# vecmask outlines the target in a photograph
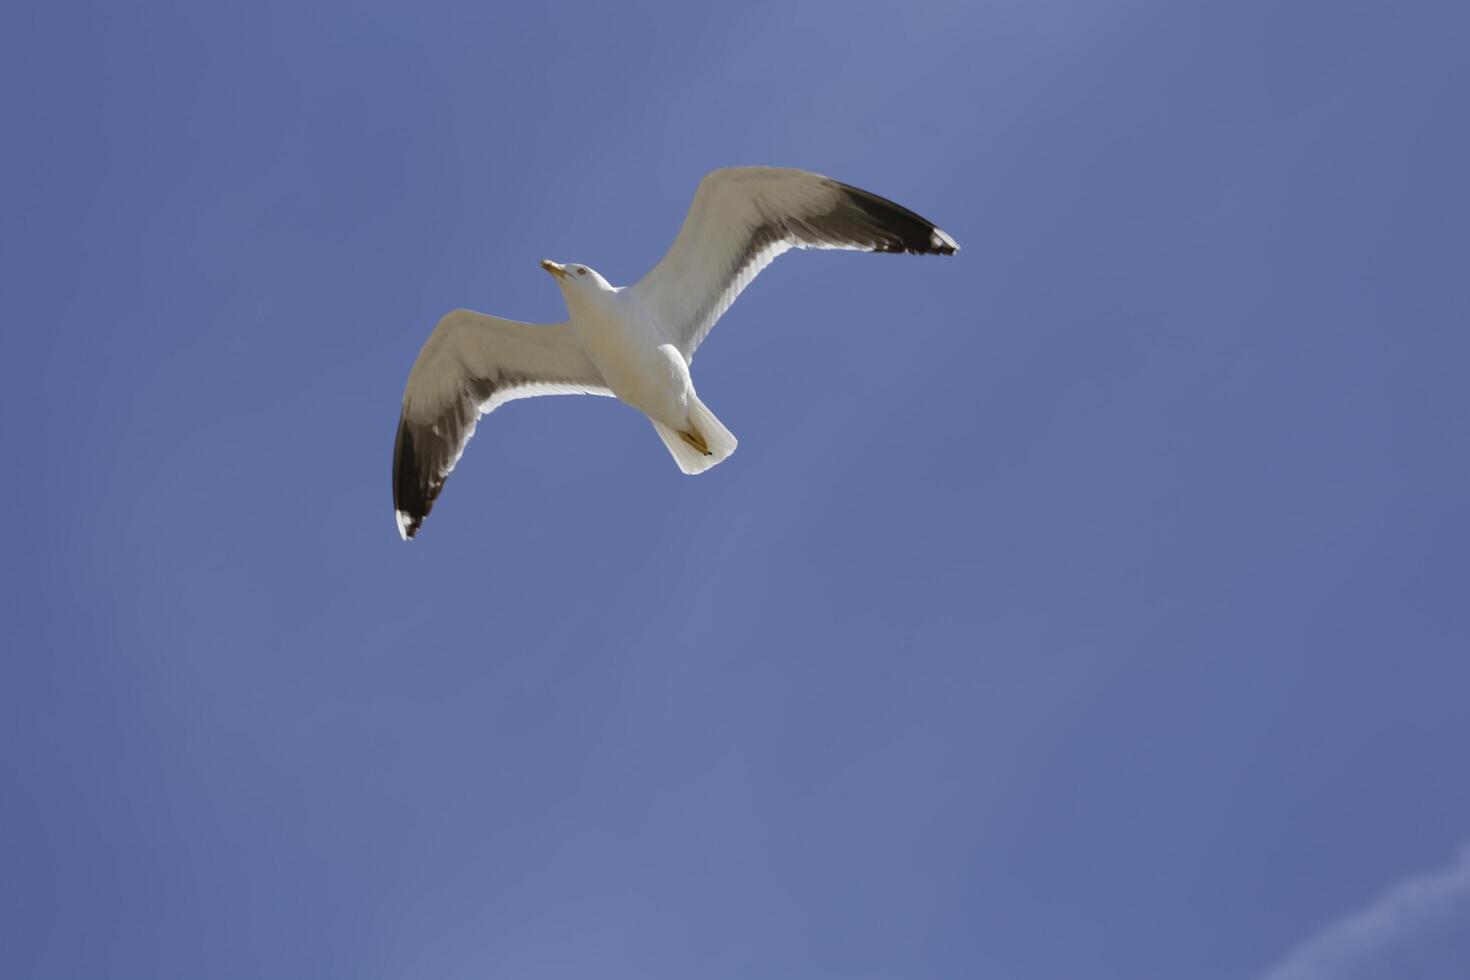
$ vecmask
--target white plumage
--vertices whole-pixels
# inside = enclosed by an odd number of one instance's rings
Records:
[[[394,453],[394,505],[401,537],[414,536],[483,415],[509,400],[543,394],[595,394],[613,396],[647,414],[683,473],[698,474],[731,455],[738,441],[697,397],[688,368],[695,351],[718,319],[765,266],[790,248],[828,248],[952,255],[959,245],[928,221],[890,201],[814,173],[788,169],[753,167],[716,170],[701,181],[688,215],[668,254],[634,287],[614,287],[588,266],[541,263],[560,283],[571,319],[560,324],[527,324],[458,309],[443,318],[422,349],[409,375]]]

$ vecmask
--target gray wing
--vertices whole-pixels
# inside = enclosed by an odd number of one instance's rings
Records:
[[[404,540],[413,538],[475,431],[478,418],[507,401],[536,395],[567,394],[611,395],[599,373],[578,343],[568,324],[533,324],[501,319],[466,310],[456,310],[443,317],[425,344],[409,375],[393,454],[393,499],[399,533]]]
[[[919,215],[879,196],[814,173],[784,168],[752,167],[715,170],[702,179],[683,226],[666,256],[631,289],[652,309],[688,361],[714,324],[759,272],[790,248],[819,248],[952,255],[959,247],[953,238]]]

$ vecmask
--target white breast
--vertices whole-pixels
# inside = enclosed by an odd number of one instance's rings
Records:
[[[683,357],[652,320],[620,296],[612,295],[605,302],[579,303],[569,309],[572,327],[585,352],[596,365],[608,386],[620,399],[659,421],[676,429],[686,427],[689,399],[693,391],[687,364]]]

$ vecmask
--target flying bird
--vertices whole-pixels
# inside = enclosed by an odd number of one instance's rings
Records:
[[[774,259],[794,247],[951,255],[960,248],[953,238],[914,212],[876,195],[814,173],[785,168],[747,167],[715,170],[702,178],[684,223],[666,255],[634,286],[615,287],[589,265],[543,261],[540,266],[558,281],[570,318],[557,324],[524,323],[459,309],[442,318],[420,351],[408,378],[394,449],[393,492],[397,527],[404,541],[416,534],[475,430],[478,419],[508,401],[537,395],[590,394],[615,397],[646,414],[683,474],[700,474],[731,456],[738,441],[698,397],[689,370],[695,350],[744,288]]]

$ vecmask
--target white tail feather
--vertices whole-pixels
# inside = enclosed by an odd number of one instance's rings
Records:
[[[696,396],[692,401],[689,413],[689,423],[695,434],[704,440],[710,451],[707,455],[685,441],[677,431],[654,420],[653,425],[682,472],[689,475],[697,475],[716,465],[734,453],[739,441]]]

